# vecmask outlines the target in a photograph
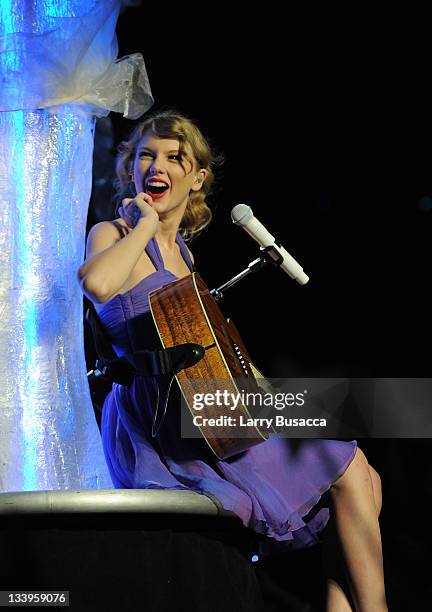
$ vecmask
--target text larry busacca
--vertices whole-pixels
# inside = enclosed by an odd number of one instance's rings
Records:
[[[199,411],[208,406],[221,406],[233,411],[241,404],[248,407],[253,406],[269,407],[279,410],[293,406],[302,407],[305,403],[306,389],[304,393],[255,393],[247,392],[233,393],[226,390],[217,390],[212,393],[195,393],[193,397],[193,409]],[[234,416],[225,414],[214,417],[204,417],[201,413],[193,416],[193,424],[198,427],[206,426],[239,427],[257,426],[270,428],[275,427],[326,427],[326,419],[320,418],[288,418],[278,415],[267,418],[248,417],[244,415]]]

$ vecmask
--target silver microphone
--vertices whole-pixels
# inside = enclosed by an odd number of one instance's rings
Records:
[[[296,280],[299,284],[303,285],[308,282],[309,278],[303,271],[303,269],[295,259],[280,245],[276,244],[275,239],[262,224],[253,214],[252,209],[247,205],[242,203],[235,206],[231,212],[231,218],[234,224],[241,226],[262,248],[272,247],[281,258],[281,262],[280,267],[292,278]]]

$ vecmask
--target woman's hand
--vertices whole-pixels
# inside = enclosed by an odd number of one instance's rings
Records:
[[[152,235],[155,234],[158,226],[159,218],[158,214],[154,208],[154,202],[150,195],[149,195],[144,192],[140,192],[134,199],[126,198],[122,200],[122,205],[119,209],[119,214],[129,227],[133,228],[139,223],[141,224],[145,222],[146,226],[151,226],[154,230]]]

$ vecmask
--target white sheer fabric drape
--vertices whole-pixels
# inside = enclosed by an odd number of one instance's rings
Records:
[[[87,383],[83,343],[82,299],[76,272],[84,256],[86,219],[91,188],[94,118],[114,110],[136,119],[152,104],[152,98],[142,57],[136,54],[118,61],[115,29],[120,2],[83,0],[66,2],[2,0],[0,14],[0,391],[0,492],[79,488],[104,488],[112,486],[105,462]]]

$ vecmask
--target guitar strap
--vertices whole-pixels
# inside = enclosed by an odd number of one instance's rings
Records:
[[[156,408],[152,425],[152,438],[157,435],[165,417],[172,383],[176,374],[181,370],[196,364],[204,355],[205,351],[201,344],[187,343],[164,349],[148,350],[140,350],[118,358],[103,328],[92,302],[89,302],[89,307],[86,312],[85,319],[91,328],[97,355],[95,368],[88,373],[89,383],[101,377],[105,380],[127,386],[131,385],[136,375],[153,378],[156,384]]]
[[[85,318],[91,329],[98,358],[93,372],[96,377],[101,376],[114,382],[128,386],[132,383],[134,376],[138,375],[146,377],[165,376],[173,376],[186,367],[194,365],[204,356],[204,350],[202,346],[194,343],[187,343],[164,349],[146,350],[135,351],[120,357],[115,353],[114,349],[103,328],[92,302],[89,301],[89,307],[86,312]]]

